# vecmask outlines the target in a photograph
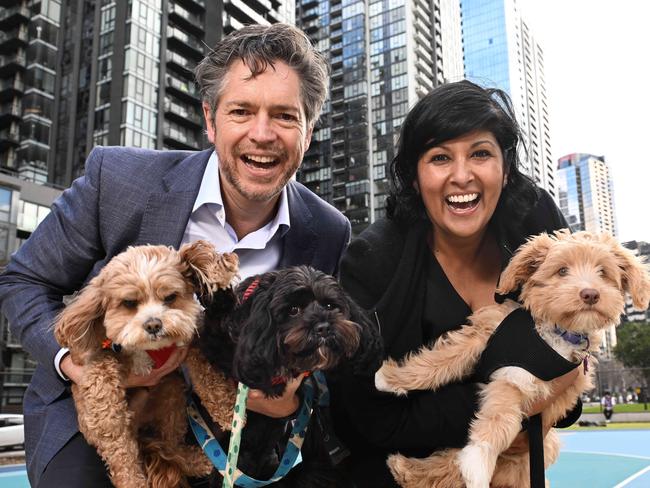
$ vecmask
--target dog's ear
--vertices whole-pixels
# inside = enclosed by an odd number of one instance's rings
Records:
[[[623,290],[630,294],[635,309],[640,310],[644,310],[648,309],[650,298],[650,278],[645,262],[639,257],[634,255],[633,252],[620,245],[613,236],[604,233],[599,236],[601,242],[605,243],[610,249],[616,260],[621,272]]]
[[[104,295],[101,291],[100,278],[96,276],[60,313],[54,326],[55,338],[60,345],[69,349],[73,363],[82,364],[88,354],[101,348],[102,342],[106,336],[103,321],[105,312],[106,302]]]
[[[241,303],[234,313],[232,323],[238,325],[239,330],[233,333],[236,344],[236,348],[233,363],[233,376],[237,379],[250,387],[262,390],[266,394],[272,394],[272,379],[280,367],[280,354],[278,340],[278,328],[271,314],[270,304],[274,294],[272,286],[277,278],[277,272],[269,272],[261,276],[248,278],[238,286]]]
[[[380,367],[383,359],[383,343],[379,328],[375,321],[370,319],[369,313],[361,308],[350,298],[346,296],[350,310],[350,319],[360,326],[360,339],[358,348],[353,358],[353,369],[354,373],[360,375],[373,376]]]
[[[211,296],[216,290],[228,288],[237,274],[238,268],[238,256],[233,253],[218,253],[212,244],[203,240],[198,240],[192,243],[183,245],[179,250],[180,259],[187,266],[183,273],[194,285],[196,293],[200,296]]]
[[[499,294],[505,295],[519,288],[538,268],[545,258],[550,248],[559,237],[564,239],[565,233],[556,234],[556,238],[550,237],[547,233],[543,233],[530,239],[518,249],[508,265],[502,273],[499,281],[499,285],[496,291]]]

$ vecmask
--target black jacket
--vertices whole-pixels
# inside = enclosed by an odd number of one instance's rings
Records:
[[[360,487],[381,487],[396,486],[385,464],[387,454],[398,451],[408,456],[426,456],[434,450],[449,447],[460,447],[466,444],[469,425],[477,408],[477,386],[473,384],[452,384],[435,392],[425,391],[412,392],[406,398],[376,391],[371,378],[367,380],[354,377],[331,384],[334,424],[338,435],[350,448],[352,453],[345,467]],[[369,310],[379,325],[384,342],[386,355],[398,359],[426,344],[421,327],[428,267],[422,263],[428,252],[426,234],[431,225],[426,220],[407,227],[390,220],[379,220],[369,227],[357,238],[352,241],[340,264],[340,279],[343,287],[361,306]],[[550,196],[542,191],[538,203],[523,222],[521,231],[513,234],[512,229],[494,229],[502,249],[503,265],[507,264],[513,252],[530,236],[567,227],[566,222]]]

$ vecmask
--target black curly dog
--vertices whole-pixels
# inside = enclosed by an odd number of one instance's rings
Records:
[[[382,350],[379,332],[364,313],[345,293],[334,278],[310,267],[301,266],[269,272],[243,280],[234,293],[226,291],[219,294],[209,303],[205,303],[205,325],[198,341],[199,347],[212,366],[230,377],[270,396],[282,395],[287,381],[303,372],[326,371],[329,378],[340,374],[373,375],[381,364]],[[269,479],[275,471],[282,456],[288,432],[291,428],[290,419],[271,419],[248,411],[248,421],[243,431],[238,467],[249,476],[259,479]],[[333,465],[324,440],[334,435],[326,425],[329,417],[327,410],[315,406],[302,451],[303,461],[284,478],[271,486],[308,488],[313,487],[342,488],[348,485]],[[216,471],[210,486],[221,486],[221,478]],[[221,446],[227,446],[227,433],[222,433]],[[213,423],[211,427],[215,435],[220,429]]]

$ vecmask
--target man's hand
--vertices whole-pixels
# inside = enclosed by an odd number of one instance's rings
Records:
[[[284,393],[280,397],[274,398],[268,398],[259,390],[249,390],[247,405],[247,409],[260,414],[275,418],[281,418],[286,417],[292,414],[298,409],[300,402],[299,398],[296,393],[305,375],[304,373],[287,383]]]
[[[176,370],[184,360],[187,354],[188,349],[186,346],[176,348],[165,363],[160,368],[152,370],[148,375],[138,375],[132,374],[127,377],[122,385],[126,388],[149,387],[158,384],[163,377]],[[84,376],[85,370],[84,366],[77,365],[72,360],[69,354],[61,360],[60,367],[63,373],[72,381],[77,384],[81,382]]]
[[[563,393],[575,380],[577,376],[583,372],[582,367],[578,367],[568,373],[551,381],[551,394],[545,399],[538,400],[532,404],[526,413],[527,416],[530,417],[542,412],[545,409],[554,401],[557,395]],[[518,455],[527,452],[529,447],[528,436],[528,432],[520,432],[505,453],[509,455]],[[543,436],[545,437],[551,427],[543,429]]]

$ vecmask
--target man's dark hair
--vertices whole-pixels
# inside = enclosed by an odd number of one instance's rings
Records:
[[[275,62],[282,61],[295,70],[301,82],[301,99],[308,126],[312,126],[318,118],[327,93],[329,78],[329,67],[324,57],[314,49],[308,37],[299,29],[291,25],[278,23],[269,26],[255,25],[248,25],[228,35],[218,42],[214,48],[196,67],[195,73],[203,101],[208,103],[214,118],[227,73],[233,62],[240,60],[250,69],[252,78],[262,73],[269,67],[273,68]]]

